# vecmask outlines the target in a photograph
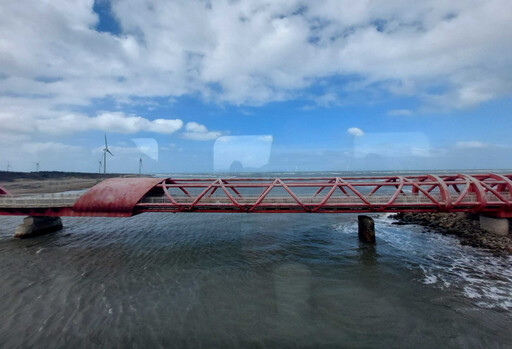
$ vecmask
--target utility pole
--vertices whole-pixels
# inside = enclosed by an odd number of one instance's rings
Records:
[[[38,161],[36,164],[36,172],[40,172],[40,165]]]
[[[7,171],[8,173],[11,168],[9,160],[7,163]]]

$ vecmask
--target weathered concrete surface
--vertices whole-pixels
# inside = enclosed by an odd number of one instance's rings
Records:
[[[30,217],[25,217],[23,223],[19,225],[16,229],[14,236],[19,238],[23,238],[41,235],[57,231],[63,228],[62,222],[60,217],[34,216],[28,216]]]
[[[481,228],[489,232],[500,235],[509,235],[509,222],[507,218],[499,218],[489,217],[481,214],[479,217],[480,225]]]
[[[358,218],[358,234],[359,240],[367,243],[371,243],[374,244],[375,242],[375,230],[374,221],[371,217],[364,215],[359,215]]]

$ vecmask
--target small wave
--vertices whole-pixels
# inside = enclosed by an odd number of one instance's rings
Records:
[[[419,281],[426,285],[442,288],[449,288],[456,291],[471,300],[478,300],[475,304],[480,307],[502,309],[508,311],[512,310],[512,257],[498,257],[481,250],[468,246],[462,246],[456,238],[431,232],[426,232],[423,227],[413,225],[397,226],[392,224],[393,220],[388,213],[375,218],[377,238],[390,245],[398,256],[408,260],[422,271],[423,276]],[[353,227],[351,230],[357,231],[357,227]]]

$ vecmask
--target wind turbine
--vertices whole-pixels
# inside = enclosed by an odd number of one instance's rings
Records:
[[[143,163],[142,165],[142,158],[139,158],[139,175],[141,175],[142,167]]]
[[[107,139],[106,133],[105,136],[105,147],[103,150],[104,155],[103,158],[103,173],[106,173],[107,165],[107,155],[105,154],[109,153],[112,157],[113,155],[108,148]]]
[[[101,173],[102,167],[102,162],[103,161],[99,160],[99,173]]]

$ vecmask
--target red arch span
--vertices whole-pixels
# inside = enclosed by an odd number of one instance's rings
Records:
[[[159,183],[162,182],[162,178],[110,178],[99,183],[90,189],[76,201],[73,207],[73,211],[79,213],[95,213],[99,215],[103,214],[109,216],[132,216],[135,205],[154,187]]]

